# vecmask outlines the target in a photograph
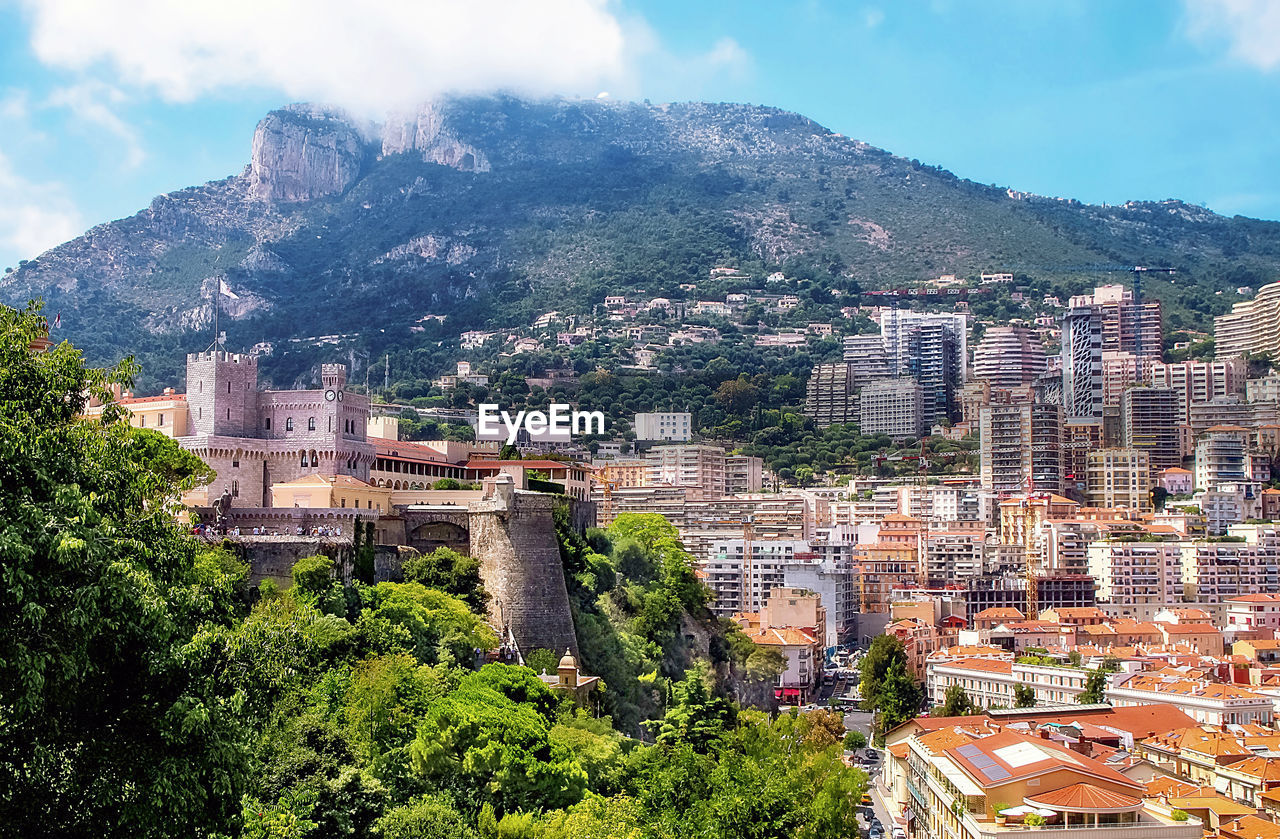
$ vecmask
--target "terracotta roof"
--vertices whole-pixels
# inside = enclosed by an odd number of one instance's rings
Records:
[[[1232,770],[1258,778],[1263,782],[1272,781],[1280,781],[1280,758],[1271,758],[1255,756],[1232,764]]]
[[[186,394],[169,394],[165,395],[142,397],[132,397],[115,400],[121,405],[131,405],[151,403],[171,401],[186,401]]]
[[[346,475],[325,476],[321,475],[308,475],[275,486],[288,487],[328,486],[367,490],[373,490],[383,492],[391,492],[387,489],[376,487],[353,477]]]
[[[1080,813],[1097,812],[1112,813],[1133,811],[1141,808],[1142,802],[1140,798],[1106,789],[1084,782],[1023,798],[1026,803],[1062,812]]]
[[[379,455],[412,460],[424,460],[436,463],[448,463],[442,452],[421,442],[389,440],[381,438],[370,437],[368,441],[374,444],[376,451]]]
[[[1250,594],[1228,598],[1228,602],[1270,603],[1280,601],[1280,594]]]
[[[1157,797],[1162,795],[1177,796],[1192,795],[1200,790],[1196,785],[1170,776],[1160,776],[1146,783],[1147,797]]]
[[[1163,470],[1162,474],[1184,474],[1188,475],[1192,474],[1190,470],[1174,466],[1176,467],[1169,467]]]
[[[761,630],[747,635],[755,644],[774,646],[813,646],[816,642],[816,637],[810,630],[787,627],[779,627]]]
[[[909,749],[908,744],[904,742],[890,746],[888,750],[893,757],[900,759],[905,759]]]
[[[503,466],[520,466],[527,469],[534,469],[538,470],[571,468],[586,469],[585,465],[574,462],[566,462],[551,460],[471,460],[465,464],[468,469],[498,469]]]
[[[920,734],[916,737],[918,744],[932,754],[939,754],[951,748],[961,746],[971,742],[976,738],[955,727]]]
[[[1243,804],[1209,789],[1200,791],[1196,794],[1185,796],[1171,796],[1168,801],[1171,806],[1184,810],[1206,809],[1211,811],[1220,817],[1239,817],[1257,813],[1257,809]]]
[[[956,660],[937,665],[975,671],[1006,674],[1012,674],[1013,661],[1006,659],[974,658]]]
[[[1243,746],[1235,736],[1219,730],[1202,726],[1196,726],[1167,732],[1144,740],[1145,744],[1164,748],[1176,752],[1186,750],[1214,757],[1246,757],[1253,754]]]
[[[1016,617],[1020,619],[1024,617],[1024,613],[1017,609],[1012,607],[991,607],[978,612],[974,617],[975,619],[982,618],[986,619],[995,618],[1005,618]]]
[[[1048,740],[1009,731],[1005,731],[965,745],[946,750],[945,754],[954,761],[982,787],[1000,786],[1058,769],[1070,769],[1133,789],[1136,795],[1144,789],[1141,785],[1100,761],[1074,752]]]
[[[1106,614],[1096,607],[1057,607],[1047,611],[1051,611],[1056,615],[1060,617],[1071,618],[1094,617],[1101,617],[1105,618]]]
[[[1219,829],[1220,835],[1231,837],[1235,839],[1280,839],[1280,826],[1273,822],[1255,815],[1249,815],[1221,825]]]

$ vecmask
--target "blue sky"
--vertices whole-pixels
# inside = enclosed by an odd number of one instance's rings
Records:
[[[839,132],[982,182],[1096,202],[1177,197],[1226,213],[1280,219],[1280,5],[1270,0],[1153,0],[1034,2],[736,2],[672,0],[470,0],[386,0],[357,14],[346,0],[135,0],[85,5],[75,0],[0,0],[0,266],[11,265],[93,225],[143,209],[154,195],[236,173],[248,162],[253,126],[268,109],[298,99],[332,102],[369,116],[440,93],[503,88],[544,95],[749,101],[798,111]]]

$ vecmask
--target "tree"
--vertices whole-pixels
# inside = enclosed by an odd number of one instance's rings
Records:
[[[701,752],[705,752],[732,726],[733,708],[725,699],[711,695],[701,674],[695,671],[687,671],[684,679],[673,687],[674,704],[665,714],[661,722],[653,726],[657,732],[657,743],[672,746],[686,744]]]
[[[1036,706],[1036,699],[1034,690],[1030,686],[1023,684],[1017,684],[1014,690],[1014,708],[1030,708]]]
[[[29,348],[48,329],[35,303],[22,312],[0,305],[0,562],[5,578],[0,591],[0,819],[13,835],[195,835],[229,828],[236,817],[249,768],[242,727],[231,693],[219,690],[205,669],[192,664],[188,647],[200,623],[217,624],[237,612],[234,590],[219,562],[197,562],[197,546],[172,523],[178,495],[212,476],[202,462],[157,432],[131,428],[108,387],[128,385],[137,368],[129,361],[107,370],[86,369],[80,353],[65,343],[39,354]],[[80,419],[91,396],[107,403],[100,418]]]
[[[914,718],[919,711],[923,695],[921,688],[910,676],[901,662],[895,660],[890,664],[880,689],[878,708],[880,713],[876,719],[879,736],[908,720]]]
[[[965,691],[959,684],[954,684],[946,689],[943,703],[940,710],[940,715],[947,717],[972,715],[981,712],[979,708],[974,704]]]
[[[1099,704],[1106,702],[1106,692],[1108,685],[1108,672],[1100,668],[1091,672],[1087,678],[1084,691],[1077,698],[1078,704]]]
[[[447,547],[440,547],[428,554],[412,556],[401,564],[405,582],[417,582],[427,587],[442,591],[463,600],[475,612],[481,614],[486,613],[488,596],[483,587],[478,560]]]
[[[302,592],[315,597],[323,596],[334,584],[333,574],[334,562],[330,557],[322,555],[301,558],[292,567],[292,577],[294,585]]]
[[[1164,509],[1167,500],[1169,496],[1169,491],[1162,486],[1153,486],[1150,491],[1150,499],[1155,510],[1160,511]]]
[[[856,750],[866,748],[867,744],[867,739],[866,735],[859,731],[849,731],[845,736],[843,743],[846,750]]]
[[[883,682],[892,663],[898,663],[905,669],[907,662],[905,648],[899,638],[889,635],[880,635],[873,640],[867,653],[860,665],[860,685],[863,709],[869,711],[874,710],[880,703]]]

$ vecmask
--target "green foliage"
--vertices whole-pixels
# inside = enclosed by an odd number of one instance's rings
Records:
[[[1170,812],[1170,817],[1173,821],[1181,823],[1188,821],[1189,816],[1188,813],[1183,810],[1175,808]]]
[[[1077,698],[1077,704],[1098,704],[1106,702],[1106,690],[1108,686],[1108,671],[1100,668],[1090,672],[1087,678],[1084,691]]]
[[[969,715],[980,713],[981,709],[975,705],[961,686],[957,684],[947,688],[939,715],[948,717]]]
[[[128,385],[135,368],[130,361],[108,370],[87,370],[79,353],[66,343],[36,355],[27,348],[46,328],[37,305],[20,312],[0,306],[0,547],[4,577],[0,597],[0,824],[20,835],[127,833],[137,837],[187,834],[228,824],[237,814],[248,771],[238,702],[187,649],[202,623],[214,627],[233,620],[241,608],[239,572],[221,558],[197,560],[197,548],[171,521],[177,496],[211,474],[199,460],[156,432],[129,428],[118,408],[109,404],[98,421],[78,420],[90,395],[110,403],[109,384]]]
[[[882,635],[874,639],[860,665],[860,686],[864,710],[878,710],[876,736],[915,716],[923,699],[923,690],[908,674],[905,648],[896,636]]]
[[[376,823],[376,830],[383,839],[477,839],[477,835],[465,816],[444,800],[433,796],[425,796],[415,801],[391,810]]]
[[[370,649],[378,652],[409,651],[420,663],[433,664],[440,662],[466,664],[474,659],[476,650],[491,650],[498,642],[493,630],[462,601],[443,592],[427,588],[419,583],[400,584],[384,582],[363,590],[365,605],[355,626]]]
[[[674,705],[668,709],[661,722],[654,726],[657,743],[668,746],[686,745],[701,753],[706,753],[733,723],[733,710],[731,704],[725,700],[711,695],[700,673],[691,671],[673,689]]]
[[[488,595],[484,590],[481,578],[479,561],[447,547],[440,547],[429,554],[413,556],[402,563],[402,571],[406,582],[414,582],[445,592],[461,599],[475,612],[484,613],[487,607]]]
[[[294,585],[304,594],[316,598],[322,597],[333,585],[334,562],[331,558],[323,555],[300,558],[294,565],[291,572]]]
[[[845,749],[850,750],[856,750],[866,748],[867,744],[867,739],[866,735],[859,731],[849,731],[845,736],[843,743]]]
[[[536,673],[556,674],[560,656],[548,649],[540,648],[532,651],[525,657],[525,665]]]
[[[1022,684],[1017,684],[1014,690],[1014,708],[1028,708],[1035,707],[1037,701],[1034,690],[1028,685]]]

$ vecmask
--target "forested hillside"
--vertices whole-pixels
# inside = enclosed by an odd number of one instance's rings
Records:
[[[1036,282],[1076,285],[1107,280],[1084,267],[1108,263],[1174,266],[1180,274],[1148,283],[1187,327],[1204,329],[1242,286],[1254,287],[1280,276],[1280,224],[1226,217],[1176,201],[1103,207],[1032,196],[973,182],[830,132],[801,116],[766,107],[697,103],[658,105],[602,101],[531,101],[489,96],[428,104],[417,114],[369,126],[324,108],[299,106],[272,113],[260,124],[247,170],[224,180],[160,196],[138,215],[103,225],[11,271],[0,282],[0,298],[17,305],[36,295],[62,314],[63,332],[101,363],[132,353],[144,360],[143,385],[179,384],[182,354],[211,341],[214,291],[223,280],[237,297],[223,297],[221,322],[233,347],[273,341],[279,349],[262,367],[286,386],[308,369],[318,344],[348,355],[356,367],[383,354],[426,359],[466,329],[520,327],[545,310],[588,312],[609,292],[696,299],[711,267],[730,264],[757,281],[776,269],[857,300],[856,291],[917,282],[939,274],[1010,270]],[[444,358],[393,373],[404,384],[441,372]]]

